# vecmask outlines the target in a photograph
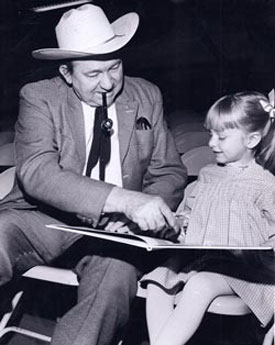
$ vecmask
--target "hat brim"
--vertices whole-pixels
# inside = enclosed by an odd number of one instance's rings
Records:
[[[108,54],[116,51],[120,49],[128,43],[134,35],[138,27],[139,23],[139,17],[136,13],[132,12],[125,15],[119,18],[111,24],[115,35],[112,39],[100,45],[95,47],[91,47],[84,51],[80,51],[70,50],[58,48],[47,48],[35,50],[32,52],[32,56],[37,59],[52,60],[63,60],[70,59],[83,58],[95,55],[99,55]]]

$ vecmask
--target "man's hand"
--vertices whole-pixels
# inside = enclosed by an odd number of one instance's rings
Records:
[[[116,187],[114,187],[108,197],[102,211],[107,213],[116,212],[122,213],[133,222],[138,225],[139,228],[144,231],[149,230],[159,231],[165,228],[175,228],[175,219],[169,207],[160,197],[146,194],[144,193],[126,190]]]
[[[104,228],[106,230],[112,232],[120,232],[119,230],[123,229],[122,228],[126,229],[127,226],[130,222],[130,220],[124,215],[120,213],[114,213],[113,215],[112,213],[108,221],[108,222]],[[127,231],[121,231],[122,233]]]

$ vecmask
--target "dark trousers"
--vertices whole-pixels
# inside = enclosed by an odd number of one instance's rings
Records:
[[[117,250],[113,254],[104,244],[96,246],[96,250],[90,246],[92,240],[79,239],[79,235],[73,235],[65,232],[47,229],[44,224],[57,223],[57,220],[41,212],[26,210],[2,210],[0,214],[0,285],[4,285],[15,276],[19,276],[28,269],[36,265],[52,263],[56,258],[60,258],[66,252],[64,256],[68,258],[66,266],[76,265],[75,270],[79,277],[78,300],[76,305],[66,314],[61,318],[56,327],[52,341],[52,345],[103,345],[112,344],[119,332],[124,327],[128,320],[130,311],[130,305],[136,293],[138,270],[135,264],[137,257],[134,253],[131,258],[130,252],[125,254]],[[82,240],[85,244],[75,257],[66,253],[73,252],[73,248],[78,245]]]

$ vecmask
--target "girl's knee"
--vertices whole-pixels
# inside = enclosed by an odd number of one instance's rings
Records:
[[[184,289],[187,289],[193,293],[199,296],[211,297],[213,298],[223,293],[223,283],[225,286],[227,285],[225,281],[224,282],[224,278],[214,273],[208,272],[198,272],[198,273],[191,277],[187,283],[186,284]]]

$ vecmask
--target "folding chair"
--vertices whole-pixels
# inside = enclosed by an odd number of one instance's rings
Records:
[[[198,176],[200,169],[208,164],[216,162],[214,153],[212,151],[208,146],[198,146],[200,147],[195,147],[181,155],[181,159],[184,165],[186,166],[187,170],[188,176]]]
[[[15,159],[14,158],[14,144],[10,142],[9,143],[5,143],[5,144],[0,146],[0,165],[3,166],[14,166]]]
[[[8,143],[9,143],[13,142],[15,133],[12,131],[1,131],[0,134],[0,147],[5,144]]]
[[[47,266],[35,266],[23,274],[23,277],[48,282],[70,286],[78,286],[78,281],[76,276],[74,272],[68,269],[65,269]],[[20,302],[23,296],[24,291],[20,289],[20,291],[16,293],[11,302],[11,310],[4,314],[0,322],[0,339],[8,333],[17,333],[22,334],[26,336],[44,341],[50,343],[51,341],[51,337],[37,332],[32,331],[28,329],[16,326],[9,325],[10,320],[11,322],[12,317],[18,308]]]
[[[71,270],[46,266],[35,266],[26,272],[23,277],[49,282],[78,287],[78,281],[75,273]],[[247,305],[238,297],[234,295],[230,296],[219,296],[209,305],[208,312],[211,313],[225,315],[238,315],[238,316],[250,314],[251,312]],[[50,343],[51,337],[45,335],[37,332],[31,331],[22,327],[10,326],[9,323],[13,314],[16,310],[23,295],[23,291],[19,291],[14,297],[12,301],[12,310],[5,314],[0,322],[0,339],[6,334],[12,332],[22,334],[26,336],[44,341]],[[146,298],[146,290],[143,289],[138,285],[137,295],[136,296],[140,298]],[[124,342],[120,341],[120,345]]]
[[[30,269],[23,274],[23,277],[32,279],[41,280],[47,282],[52,282],[57,284],[61,284],[71,286],[78,286],[77,276],[71,271],[72,270],[53,267],[45,266],[37,266]],[[35,332],[19,327],[8,325],[11,319],[18,307],[23,295],[23,289],[15,294],[11,302],[11,309],[3,315],[0,324],[0,339],[6,334],[11,332],[18,333],[47,342],[51,342],[51,338],[45,335]],[[15,173],[15,167],[11,167],[0,174],[0,200],[4,198],[8,194],[12,188],[14,183]],[[8,163],[14,163],[11,159]]]
[[[181,155],[189,151],[194,148],[202,146],[208,146],[209,136],[208,132],[204,131],[189,131],[191,132],[186,132],[178,135],[174,137],[174,139],[176,144],[177,150],[179,153]]]

